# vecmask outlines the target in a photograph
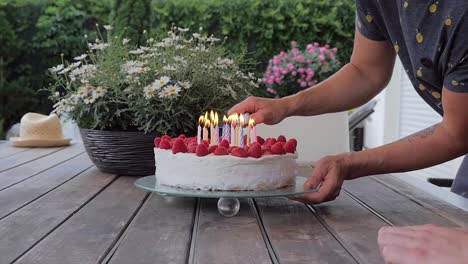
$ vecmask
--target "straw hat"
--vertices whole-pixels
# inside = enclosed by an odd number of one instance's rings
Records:
[[[14,146],[21,147],[56,147],[68,145],[70,144],[71,139],[67,139],[63,137],[62,128],[59,118],[54,113],[48,116],[35,113],[27,113],[21,118],[20,125],[20,136],[10,138],[10,139]]]

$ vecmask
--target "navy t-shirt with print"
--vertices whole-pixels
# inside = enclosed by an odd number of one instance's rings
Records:
[[[444,115],[441,102],[442,96],[442,86],[453,92],[468,92],[468,1],[464,0],[427,1],[421,0],[356,0],[357,17],[356,24],[359,31],[366,37],[372,40],[391,42],[395,49],[410,79],[416,90],[425,101],[440,114]]]

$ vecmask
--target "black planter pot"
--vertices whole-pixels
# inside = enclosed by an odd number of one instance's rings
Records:
[[[154,145],[153,141],[157,134],[138,132],[114,131],[107,131],[87,129],[80,129],[80,131],[85,148],[90,158],[97,168],[103,172],[108,173],[126,176],[140,176],[153,175],[155,171],[154,153],[153,151]]]

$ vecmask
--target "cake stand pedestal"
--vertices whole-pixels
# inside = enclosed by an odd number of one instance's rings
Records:
[[[200,190],[186,189],[162,185],[158,183],[155,176],[146,176],[135,181],[136,186],[147,191],[154,192],[160,195],[165,195],[189,197],[208,198],[218,198],[217,208],[220,214],[226,217],[231,217],[236,215],[240,209],[240,205],[239,198],[254,198],[271,197],[292,196],[316,192],[319,188],[305,190],[303,186],[307,178],[298,176],[294,184],[280,189],[255,191],[218,191]]]

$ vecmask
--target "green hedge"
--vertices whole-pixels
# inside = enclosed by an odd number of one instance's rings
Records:
[[[247,49],[251,59],[259,64],[257,68],[259,73],[263,72],[269,59],[280,51],[288,49],[291,40],[296,40],[300,46],[312,42],[326,43],[339,48],[338,58],[343,61],[348,61],[352,48],[354,25],[354,0],[348,0],[178,0],[153,0],[151,4],[152,18],[144,24],[153,26],[148,30],[152,35],[168,30],[173,23],[179,26],[194,29],[201,27],[219,37],[228,36],[228,48],[234,53]],[[125,12],[125,3],[137,3],[141,6],[147,6],[148,0],[79,0],[0,0],[0,77],[0,122],[2,119],[4,129],[19,121],[20,117],[27,111],[34,111],[48,113],[52,108],[46,97],[36,91],[48,85],[50,80],[47,74],[47,68],[60,63],[60,52],[68,59],[85,51],[86,47],[82,37],[86,34],[90,40],[94,40],[96,22],[101,25],[112,24],[112,12]],[[132,16],[142,8],[132,6],[136,11],[127,11]],[[129,19],[127,23],[132,27],[133,20]],[[120,21],[117,26],[122,26]]]
[[[235,52],[244,49],[250,52],[253,59],[264,66],[272,56],[282,50],[289,49],[290,41],[295,40],[300,46],[313,42],[318,42],[322,44],[328,44],[340,50],[338,56],[340,60],[345,61],[349,59],[352,50],[354,30],[354,21],[355,13],[353,0],[227,0],[155,0],[153,4],[155,20],[154,24],[156,29],[163,30],[167,28],[173,23],[177,25],[194,29],[201,27],[218,36],[227,36],[230,49]],[[261,66],[258,70],[265,70]]]

